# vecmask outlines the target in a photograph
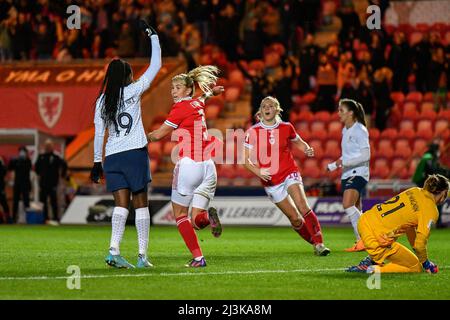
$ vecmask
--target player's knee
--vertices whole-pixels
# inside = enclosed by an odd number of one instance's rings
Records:
[[[297,215],[298,216],[295,216],[289,217],[291,225],[295,228],[299,228],[303,225],[304,221],[303,218]]]

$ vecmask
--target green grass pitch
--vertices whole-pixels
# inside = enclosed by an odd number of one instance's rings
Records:
[[[106,266],[104,262],[110,240],[110,227],[106,226],[0,226],[0,299],[229,299],[276,299],[288,300],[311,299],[450,299],[450,229],[433,230],[428,247],[431,260],[441,266],[438,274],[395,274],[381,276],[381,288],[369,290],[366,284],[369,275],[344,273],[345,266],[356,264],[365,256],[364,252],[347,253],[342,250],[353,243],[353,233],[350,228],[323,228],[325,242],[332,251],[329,257],[317,257],[313,255],[312,247],[301,239],[289,228],[225,227],[221,238],[213,238],[208,229],[199,231],[199,238],[208,266],[202,269],[189,269],[184,267],[190,256],[175,227],[151,227],[150,235],[149,256],[155,267],[149,270],[117,270]],[[132,263],[136,263],[137,243],[135,227],[127,227],[121,250],[122,254]],[[67,268],[70,264],[79,266],[81,272],[80,289],[68,290],[67,285]]]

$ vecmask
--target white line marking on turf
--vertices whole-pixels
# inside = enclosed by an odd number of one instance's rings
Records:
[[[304,269],[282,270],[259,270],[237,271],[215,272],[204,272],[198,273],[192,272],[170,273],[152,273],[130,274],[109,274],[87,275],[83,275],[79,277],[82,279],[109,278],[136,277],[173,276],[196,276],[219,275],[230,275],[253,274],[276,273],[296,273],[319,272],[325,272],[344,271],[346,268],[330,268],[326,269]],[[66,280],[69,276],[34,276],[30,277],[0,277],[0,281],[15,280]],[[450,266],[443,266],[439,269],[449,269]]]

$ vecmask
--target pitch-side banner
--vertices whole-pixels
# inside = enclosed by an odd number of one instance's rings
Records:
[[[212,204],[217,208],[221,221],[225,225],[244,225],[267,226],[290,226],[289,220],[284,216],[280,210],[265,197],[216,197]],[[70,205],[61,221],[64,224],[91,224],[110,223],[114,202],[111,196],[76,196]],[[321,224],[329,226],[349,225],[350,221],[345,214],[342,205],[342,198],[321,198],[311,197],[307,200],[317,215]],[[163,197],[150,197],[150,203],[149,208],[152,220],[152,224],[159,225],[175,225],[170,198],[162,196]],[[450,226],[450,199],[442,206],[442,222]],[[386,199],[377,198],[363,199],[363,210],[369,210],[373,205],[385,201]],[[128,223],[132,224],[134,220],[134,212],[130,211]]]

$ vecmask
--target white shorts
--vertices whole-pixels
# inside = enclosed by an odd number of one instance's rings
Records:
[[[295,172],[286,177],[286,178],[283,182],[277,185],[273,186],[266,187],[264,188],[270,200],[274,203],[278,203],[284,200],[288,195],[288,189],[291,185],[296,184],[303,184],[301,175],[297,172]]]
[[[215,193],[217,181],[217,176],[215,164],[212,160],[208,160],[201,162],[197,162],[187,157],[185,157],[178,161],[174,169],[171,200],[173,202],[183,206],[188,207],[192,204],[193,207],[207,210],[210,202],[213,198]]]

